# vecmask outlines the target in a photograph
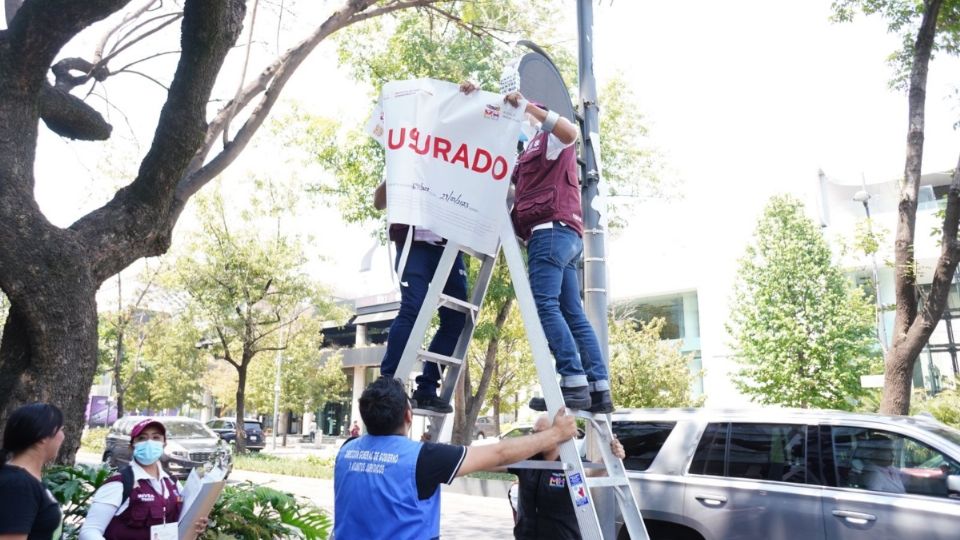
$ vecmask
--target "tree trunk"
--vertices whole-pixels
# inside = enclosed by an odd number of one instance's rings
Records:
[[[51,280],[31,291],[26,302],[18,294],[16,300],[11,297],[11,308],[0,347],[0,418],[7,418],[12,411],[23,404],[39,401],[57,405],[65,415],[65,439],[57,460],[62,463],[71,463],[79,446],[89,392],[96,369],[97,335],[95,288],[88,274],[73,280]]]
[[[241,453],[245,452],[245,434],[244,429],[245,407],[244,401],[245,399],[245,388],[247,373],[249,362],[244,362],[237,368],[238,374],[238,383],[236,393],[236,452]]]
[[[934,321],[931,327],[914,330],[917,320],[916,264],[914,252],[917,200],[921,178],[924,137],[926,88],[929,62],[936,33],[936,23],[942,0],[927,0],[916,40],[912,62],[908,100],[908,128],[904,178],[901,183],[895,244],[895,284],[896,308],[893,341],[885,359],[884,387],[880,411],[886,414],[905,415],[909,413],[913,371],[916,358],[942,314],[944,305],[928,301],[924,309],[932,316],[925,322]],[[945,255],[952,247],[945,244]],[[945,226],[944,235],[949,232]]]

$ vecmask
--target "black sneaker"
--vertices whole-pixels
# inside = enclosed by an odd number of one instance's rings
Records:
[[[561,387],[565,408],[575,410],[588,410],[591,406],[590,393],[587,386],[582,386],[578,387]],[[543,412],[547,411],[545,399],[541,397],[535,397],[530,400],[529,405],[532,410]]]
[[[416,408],[444,414],[453,413],[453,408],[450,404],[443,401],[437,396],[414,394],[413,398],[416,404]]]
[[[608,414],[615,411],[615,407],[612,401],[611,393],[608,389],[603,391],[598,391],[590,392],[591,401],[592,403],[588,411],[595,414]]]

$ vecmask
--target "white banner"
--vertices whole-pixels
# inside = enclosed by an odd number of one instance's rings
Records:
[[[388,82],[381,91],[381,101],[368,126],[368,131],[384,146],[386,153],[387,217],[389,223],[402,223],[428,229],[443,237],[481,252],[492,254],[497,246],[501,221],[506,215],[506,197],[515,160],[522,111],[504,102],[502,95],[480,91],[464,95],[456,84],[428,79]]]

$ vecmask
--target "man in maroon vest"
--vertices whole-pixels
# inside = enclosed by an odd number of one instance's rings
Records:
[[[568,408],[608,414],[614,410],[610,393],[609,378],[596,335],[585,315],[580,294],[577,265],[582,255],[583,223],[575,146],[579,131],[571,122],[537,104],[528,102],[518,91],[505,95],[505,101],[525,110],[532,136],[519,157],[513,173],[513,181],[516,185],[515,204],[511,216],[516,234],[527,243],[530,283],[541,321],[549,346],[555,358],[565,404]],[[536,410],[547,410],[543,398],[534,398],[529,405]]]

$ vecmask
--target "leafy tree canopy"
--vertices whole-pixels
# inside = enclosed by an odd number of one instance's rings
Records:
[[[734,339],[733,351],[742,368],[735,381],[740,390],[761,403],[800,407],[850,409],[864,392],[860,385],[860,377],[868,371],[871,360],[878,352],[874,330],[873,306],[832,261],[832,254],[819,229],[804,213],[802,203],[790,196],[778,196],[771,199],[758,223],[753,240],[741,259],[728,330]]]

